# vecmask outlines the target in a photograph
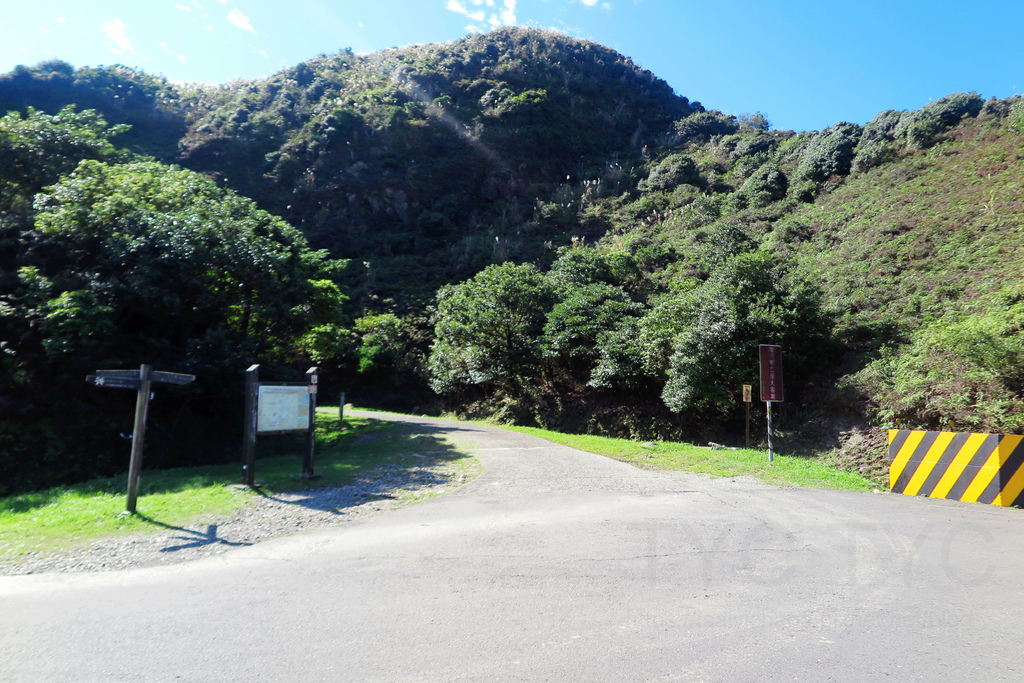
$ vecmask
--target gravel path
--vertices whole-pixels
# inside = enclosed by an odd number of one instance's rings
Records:
[[[105,538],[88,547],[50,554],[32,554],[20,561],[0,563],[0,575],[17,575],[47,572],[95,572],[184,562],[221,553],[233,547],[250,545],[279,536],[332,526],[343,525],[436,496],[461,485],[476,475],[477,469],[468,470],[449,460],[422,455],[423,462],[415,467],[381,466],[347,486],[259,496],[252,503],[229,514],[204,519],[199,523],[185,527],[171,527],[155,533],[143,533]],[[238,485],[233,487],[241,495],[245,488]]]

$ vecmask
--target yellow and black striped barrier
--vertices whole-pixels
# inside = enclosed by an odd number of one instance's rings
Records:
[[[1024,506],[1024,436],[906,430],[888,430],[891,492],[906,494],[1007,506]]]

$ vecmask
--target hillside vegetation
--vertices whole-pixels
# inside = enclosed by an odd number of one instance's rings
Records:
[[[783,344],[788,397],[778,417],[790,449],[837,452],[851,466],[876,472],[884,461],[878,426],[895,424],[1020,433],[1024,428],[1024,286],[1021,281],[1024,102],[955,93],[910,112],[885,111],[863,126],[842,121],[820,132],[777,131],[761,113],[732,117],[676,94],[670,86],[608,48],[544,31],[508,28],[458,41],[357,55],[348,50],[315,58],[263,80],[186,87],[124,67],[84,68],[52,61],[0,76],[0,109],[11,110],[0,131],[2,193],[1,294],[6,405],[33,405],[41,376],[72,386],[80,366],[55,372],[72,355],[84,365],[111,359],[131,366],[159,356],[180,368],[210,367],[226,393],[250,361],[263,360],[282,368],[319,364],[331,385],[360,393],[360,402],[401,409],[448,409],[574,431],[656,437],[735,439],[740,434],[741,384],[757,384],[757,344]],[[192,267],[219,262],[235,238],[220,235],[207,253],[190,246],[183,226],[219,214],[288,248],[294,266],[260,265],[275,277],[221,270],[208,285]],[[132,268],[117,276],[112,243],[141,228],[163,269],[149,295]],[[224,293],[221,312],[197,322],[178,322],[175,302],[192,301],[173,282]],[[163,207],[149,196],[171,181],[192,183],[200,199],[238,208]],[[29,136],[25,127],[53,128],[56,118],[77,128],[69,147],[61,134]],[[38,412],[5,421],[9,441],[31,451],[15,434],[22,424],[45,424]],[[147,212],[100,214],[92,207],[144,203]],[[152,185],[110,182],[140,173],[154,177]]]

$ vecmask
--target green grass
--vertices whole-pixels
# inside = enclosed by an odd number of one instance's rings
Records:
[[[104,537],[182,527],[222,515],[247,505],[261,495],[344,485],[382,465],[412,466],[424,463],[415,455],[429,454],[434,458],[456,462],[470,479],[480,472],[476,460],[441,437],[416,433],[403,426],[349,415],[342,423],[337,417],[337,408],[318,409],[317,446],[314,468],[320,479],[300,479],[303,436],[266,438],[258,441],[255,474],[257,492],[240,486],[242,473],[240,464],[185,468],[142,472],[136,516],[124,514],[126,476],[93,480],[76,485],[0,498],[0,561],[10,561],[29,553],[43,554],[89,544]]]
[[[765,451],[746,449],[726,449],[712,450],[684,443],[659,442],[653,447],[644,447],[639,443],[624,439],[590,435],[572,435],[537,428],[514,426],[484,421],[476,422],[529,434],[580,450],[620,460],[648,469],[687,471],[721,477],[752,476],[772,485],[859,491],[868,491],[880,488],[878,484],[859,474],[840,469],[819,458],[775,455],[773,462],[769,462]],[[372,410],[348,406],[354,411]]]
[[[768,462],[767,452],[745,449],[726,449],[712,450],[683,443],[657,442],[650,448],[628,440],[592,435],[569,435],[530,427],[504,427],[516,431],[538,436],[559,444],[623,461],[645,468],[694,472],[721,477],[752,476],[772,485],[862,491],[877,489],[877,485],[861,475],[841,470],[814,458],[774,455],[774,462]]]

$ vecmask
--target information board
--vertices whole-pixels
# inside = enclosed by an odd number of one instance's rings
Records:
[[[260,385],[258,389],[257,432],[308,431],[309,423],[310,390],[308,386],[272,386]]]

